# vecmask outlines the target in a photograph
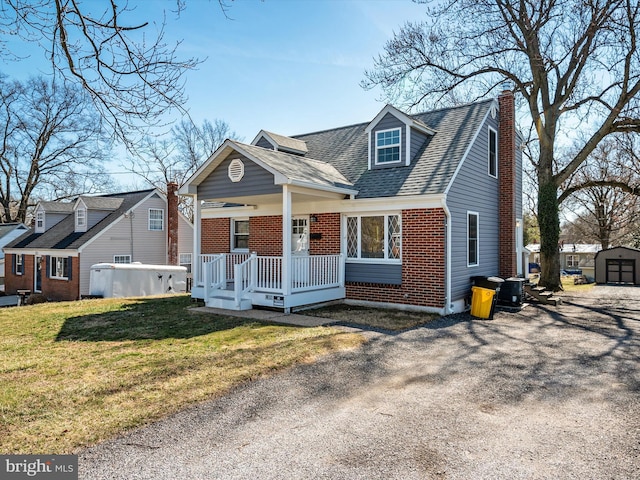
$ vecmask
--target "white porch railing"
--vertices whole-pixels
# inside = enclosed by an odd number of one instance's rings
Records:
[[[235,300],[238,305],[243,296],[250,291],[277,293],[283,293],[282,270],[282,256],[261,256],[245,254],[220,254],[216,255],[200,255],[201,262],[197,277],[202,277],[200,284],[205,286],[205,298],[208,298],[210,290],[218,288],[226,289],[229,283],[233,283]],[[342,255],[291,255],[291,292],[295,293],[344,286],[344,259]]]

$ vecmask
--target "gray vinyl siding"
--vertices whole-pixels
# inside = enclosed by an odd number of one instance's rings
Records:
[[[87,209],[87,231],[94,226],[111,213],[110,211],[92,210]]]
[[[523,218],[523,190],[522,175],[516,175],[516,180],[515,197],[516,218],[521,219]],[[521,148],[516,148],[516,172],[523,172],[523,167],[522,163],[523,161],[523,156]],[[517,135],[516,146],[520,145],[521,140]]]
[[[45,231],[48,230],[66,218],[67,218],[68,214],[53,213],[49,213],[45,212]]]
[[[262,136],[256,144],[256,146],[272,150],[274,150],[274,148],[272,144],[267,140],[263,137]]]
[[[499,196],[498,179],[488,175],[488,125],[497,130],[497,121],[488,116],[470,150],[447,195],[447,202],[451,215],[451,280],[452,302],[464,298],[470,293],[470,277],[478,275],[490,276],[497,275],[499,271],[498,240],[499,233],[498,218],[498,200]],[[467,266],[467,212],[478,212],[478,266]]]
[[[412,163],[416,155],[420,150],[423,146],[427,138],[427,135],[412,128],[411,133],[410,144],[411,148],[410,157]]]
[[[155,195],[133,209],[133,219],[122,217],[105,230],[90,244],[82,249],[80,256],[80,295],[89,295],[90,266],[94,264],[104,262],[113,263],[113,255],[132,255],[132,262],[140,262],[146,264],[166,264],[167,260],[166,230],[167,224],[166,201]],[[148,231],[148,217],[150,208],[161,209],[165,210],[164,227],[163,231]],[[133,230],[133,244],[131,234]]]
[[[250,160],[242,156],[238,156],[234,155],[233,158],[240,158],[244,165],[244,177],[238,182],[232,182],[228,176],[228,166],[232,159],[228,158],[223,161],[198,187],[198,198],[205,200],[214,200],[220,198],[230,198],[242,196],[278,193],[282,191],[281,187],[274,185],[274,176]]]
[[[178,226],[178,254],[191,253],[193,252],[193,240],[194,236],[192,224],[180,215]]]
[[[376,165],[375,161],[376,157],[376,132],[379,131],[400,128],[401,130],[400,152],[400,165],[405,163],[406,156],[406,124],[390,113],[387,113],[378,123],[372,131],[371,134],[371,165],[373,169],[397,167],[399,163],[392,163],[388,165],[383,164],[381,165]]]
[[[346,282],[370,283],[392,285],[401,285],[402,281],[402,265],[351,263],[346,263],[345,268],[345,278]]]

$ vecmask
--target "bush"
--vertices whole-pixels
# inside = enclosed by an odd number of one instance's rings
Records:
[[[25,303],[27,305],[32,305],[44,303],[48,302],[48,301],[47,297],[42,294],[31,294],[27,299]]]

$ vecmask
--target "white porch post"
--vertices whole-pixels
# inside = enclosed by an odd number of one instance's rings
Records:
[[[292,224],[291,211],[292,196],[287,184],[283,185],[282,226],[282,281],[283,293],[285,297],[291,294],[291,222]],[[285,309],[287,312],[289,309]]]
[[[201,270],[202,268],[200,255],[201,253],[201,206],[197,194],[193,196],[194,208],[193,210],[194,214],[194,226],[193,245],[192,268],[192,281],[193,283],[192,288],[197,285],[199,279],[202,278],[202,274]]]

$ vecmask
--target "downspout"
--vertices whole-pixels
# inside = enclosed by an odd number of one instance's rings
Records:
[[[452,229],[451,214],[446,201],[446,195],[441,200],[442,207],[445,213],[445,300],[444,315],[452,314],[451,301],[451,233]]]

